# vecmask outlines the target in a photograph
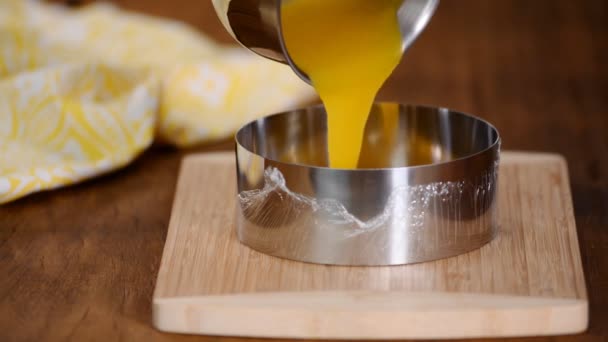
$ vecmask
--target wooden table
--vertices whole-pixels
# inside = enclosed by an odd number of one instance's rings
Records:
[[[579,238],[590,299],[590,328],[586,334],[559,340],[608,338],[608,133],[608,2],[604,0],[444,0],[430,26],[409,52],[381,93],[380,97],[404,102],[439,105],[474,113],[495,123],[502,135],[505,149],[548,151],[564,154],[569,162]],[[69,188],[34,195],[0,207],[0,340],[101,340],[205,340],[204,337],[183,336],[158,332],[151,325],[151,299],[167,228],[180,159],[187,153],[233,147],[227,143],[185,151],[154,147],[124,170]],[[144,1],[123,0],[117,2],[129,8],[153,14],[177,18],[192,24],[224,42],[231,41],[216,19],[209,1],[165,0]],[[205,338],[209,340],[235,340],[231,338]]]

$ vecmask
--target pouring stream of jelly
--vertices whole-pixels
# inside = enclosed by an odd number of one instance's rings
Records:
[[[328,141],[329,165],[333,168],[356,168],[362,144],[366,121],[378,91],[400,61],[402,54],[402,40],[398,24],[397,11],[404,0],[285,0],[281,9],[281,17],[284,40],[288,53],[297,66],[307,74],[325,106],[328,118]]]

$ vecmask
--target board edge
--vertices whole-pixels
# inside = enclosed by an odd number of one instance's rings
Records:
[[[283,338],[368,339],[439,339],[538,336],[574,334],[584,332],[588,326],[588,303],[587,299],[535,297],[473,293],[413,292],[318,291],[314,292],[273,292],[229,295],[157,298],[153,299],[153,324],[160,331],[179,333],[246,337]]]

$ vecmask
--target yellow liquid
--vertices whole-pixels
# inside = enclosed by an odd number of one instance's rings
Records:
[[[402,41],[396,14],[403,0],[284,0],[281,11],[284,39],[289,54],[297,66],[308,75],[324,104],[328,115],[328,148],[330,166],[334,168],[356,168],[362,143],[365,124],[377,92],[399,62],[402,54],[401,45]]]

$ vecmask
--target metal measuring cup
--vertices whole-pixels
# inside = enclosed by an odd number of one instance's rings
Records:
[[[295,73],[306,82],[310,84],[310,79],[294,62],[291,58],[283,40],[281,21],[281,5],[284,0],[213,0],[213,4],[222,23],[229,33],[240,43],[245,47],[262,56],[291,66]],[[397,14],[399,24],[402,37],[402,50],[405,51],[414,41],[428,23],[439,3],[439,0],[404,0]]]

